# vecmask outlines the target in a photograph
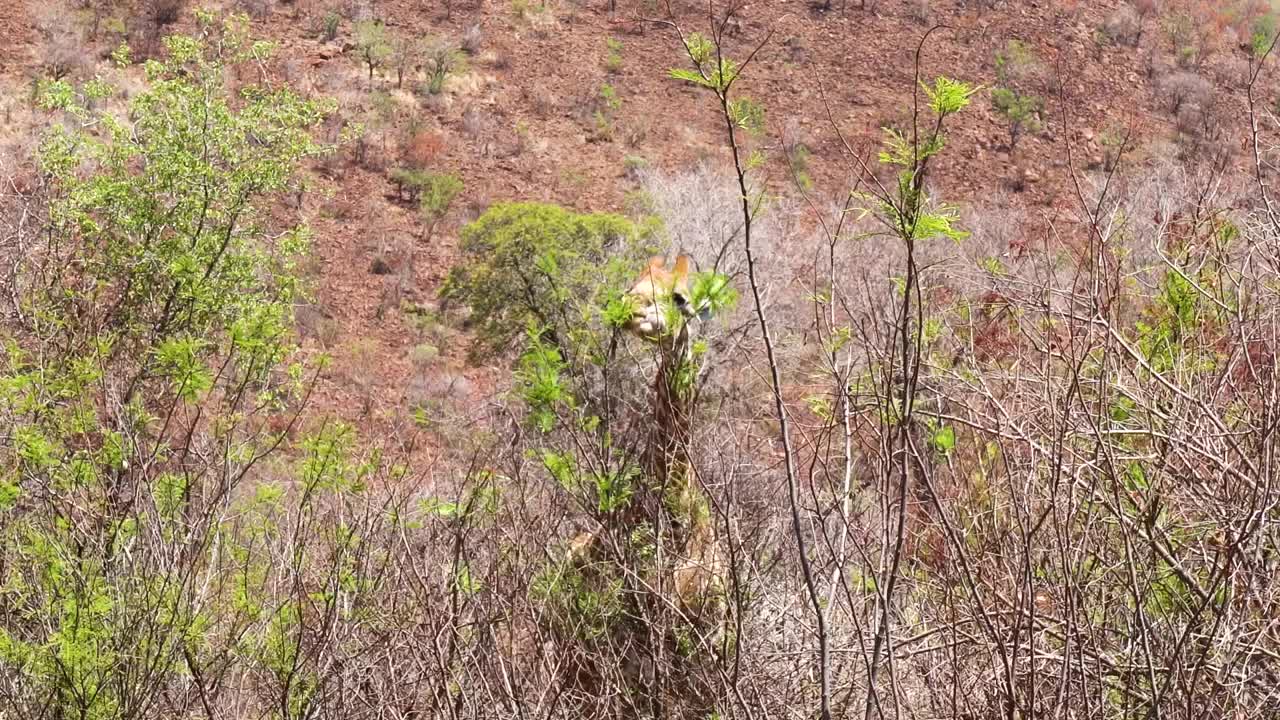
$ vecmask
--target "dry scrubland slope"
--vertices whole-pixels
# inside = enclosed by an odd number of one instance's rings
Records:
[[[193,56],[147,84],[139,65],[107,61],[118,42],[160,59],[163,35],[208,32],[214,47],[242,47],[177,0],[76,0],[0,7],[0,159],[7,352],[0,383],[0,681],[0,714],[28,717],[641,717],[1254,718],[1280,714],[1280,497],[1273,463],[1280,382],[1280,221],[1271,205],[1276,58],[1252,79],[1280,24],[1269,2],[757,2],[709,18],[699,2],[244,0],[214,8],[248,12],[251,35],[275,41],[272,58],[246,57],[214,76]],[[212,97],[265,82],[336,103],[325,119],[285,97],[238,99],[258,127],[213,114],[225,165],[260,162],[266,175],[298,165],[299,188],[282,173],[260,212],[221,243],[210,229],[237,222],[234,193],[195,203],[186,142],[190,118],[139,109],[117,142],[140,153],[124,159],[77,156],[129,101],[156,91],[200,115]],[[630,309],[618,299],[649,246],[689,252],[715,271],[692,280],[689,297],[718,311],[648,344],[615,331]],[[118,88],[89,103],[105,114],[71,145],[47,145],[45,173],[31,162],[37,136],[90,115],[36,109],[35,97],[98,73]],[[295,387],[278,322],[287,315],[319,380]],[[311,227],[315,248],[296,266],[311,296],[291,295],[287,226]],[[731,89],[710,80],[714,50],[752,63]],[[134,227],[153,194],[175,204],[171,220]],[[701,77],[668,74],[702,52]],[[912,98],[920,98],[921,143],[911,143]],[[339,144],[336,154],[312,158],[310,138]],[[212,173],[226,187],[253,195],[260,186]],[[724,106],[740,127],[726,144]],[[188,249],[210,270],[190,274]]]
[[[666,78],[666,69],[680,63],[678,40],[669,29],[634,22],[635,15],[661,17],[665,8],[621,3],[613,14],[601,3],[552,3],[546,13],[520,12],[521,4],[457,1],[448,20],[440,2],[329,3],[249,3],[255,33],[281,45],[273,71],[300,88],[338,98],[344,120],[364,123],[375,150],[363,166],[344,157],[319,185],[331,199],[309,198],[303,212],[318,234],[317,281],[322,343],[336,355],[335,374],[343,379],[324,388],[328,408],[367,422],[366,407],[383,420],[402,414],[415,334],[400,313],[378,313],[389,293],[430,303],[453,258],[457,228],[491,202],[515,199],[552,201],[583,210],[624,210],[635,165],[683,171],[704,160],[721,169],[728,160],[713,109],[692,90]],[[768,113],[766,181],[785,197],[797,198],[783,148],[802,143],[816,196],[840,194],[852,172],[844,143],[864,152],[879,139],[879,128],[904,122],[909,104],[915,46],[928,26],[945,25],[922,55],[922,75],[945,74],[990,87],[998,84],[995,55],[1021,42],[1035,67],[1023,85],[1043,101],[1036,132],[1026,132],[1011,151],[1006,119],[985,102],[955,124],[951,153],[936,166],[937,193],[948,201],[980,207],[992,202],[1013,205],[1029,222],[1015,242],[1042,240],[1048,222],[1072,236],[1076,195],[1067,166],[1067,144],[1072,142],[1077,172],[1097,165],[1129,130],[1139,159],[1193,152],[1245,160],[1247,55],[1235,46],[1243,31],[1211,25],[1231,10],[1185,4],[1200,36],[1174,37],[1155,15],[1142,20],[1140,47],[1100,39],[1099,33],[1122,23],[1121,3],[1005,2],[878,2],[871,13],[850,2],[820,13],[806,1],[775,0],[744,6],[725,46],[739,55],[772,32],[744,86]],[[411,87],[423,81],[420,72],[401,88],[389,67],[368,83],[357,54],[354,17],[381,17],[394,34],[459,43],[471,36],[477,52],[440,97],[423,97]],[[76,11],[16,1],[1,11],[5,43],[2,71],[16,107],[27,82],[67,39]],[[431,137],[424,152],[431,167],[459,174],[467,186],[432,242],[425,242],[413,209],[396,203],[388,174],[416,130]],[[413,246],[412,277],[394,282],[369,274],[379,254],[389,255],[398,272]],[[493,385],[449,348],[444,354],[466,385],[484,396]],[[600,141],[595,118],[604,85],[612,88],[620,105],[609,113],[612,139]],[[705,9],[695,3],[674,4],[685,30],[705,29]],[[1177,43],[1213,49],[1189,71],[1179,67]],[[334,41],[321,41],[326,16],[339,16]],[[1065,78],[1069,112],[1064,124],[1057,78]],[[11,121],[10,140],[27,129]],[[799,224],[813,224],[798,206]],[[84,47],[87,57],[107,43]],[[1203,119],[1179,104],[1213,116]],[[173,28],[189,25],[189,12]]]

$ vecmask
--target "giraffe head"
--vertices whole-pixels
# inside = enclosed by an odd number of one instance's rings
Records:
[[[668,308],[672,306],[687,318],[694,314],[689,299],[689,285],[690,257],[682,254],[677,256],[674,265],[669,271],[666,267],[666,259],[661,256],[654,257],[627,294],[633,308],[633,314],[626,328],[639,336],[651,339],[658,337],[667,330]]]

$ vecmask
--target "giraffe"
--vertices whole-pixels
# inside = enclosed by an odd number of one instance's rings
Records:
[[[671,573],[677,596],[686,609],[700,613],[706,608],[707,596],[714,592],[723,569],[709,517],[697,509],[705,501],[696,482],[688,453],[692,435],[693,386],[690,371],[693,318],[705,319],[708,314],[695,308],[690,295],[690,271],[694,261],[687,255],[678,253],[671,269],[667,270],[665,257],[657,256],[651,259],[627,294],[634,313],[626,329],[634,335],[656,344],[659,362],[652,389],[652,424],[643,459],[645,472],[658,486],[673,492],[683,510],[677,541],[683,556]]]

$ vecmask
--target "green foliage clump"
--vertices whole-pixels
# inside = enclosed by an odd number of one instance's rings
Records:
[[[1039,70],[1039,62],[1032,49],[1024,43],[1015,39],[1008,42],[1003,50],[995,52],[995,61],[997,77],[999,84],[1009,86],[1021,86],[1030,82]]]
[[[572,394],[565,384],[563,376],[566,364],[557,349],[544,343],[540,333],[530,330],[527,349],[521,356],[515,375],[517,391],[530,410],[532,423],[542,432],[550,432],[556,424],[559,410],[563,407],[573,408],[574,403]]]
[[[1003,51],[995,53],[995,61],[998,86],[991,91],[992,106],[1006,119],[1010,139],[1009,145],[1012,150],[1025,132],[1038,132],[1040,128],[1040,114],[1044,104],[1035,92],[1041,70],[1040,63],[1028,46],[1016,40],[1010,40]]]
[[[543,451],[542,458],[544,466],[557,484],[583,501],[601,517],[624,509],[628,506],[635,491],[639,473],[636,467],[629,465],[603,471],[584,471],[579,468],[571,454]]]
[[[1008,130],[1010,148],[1015,147],[1024,132],[1036,132],[1041,128],[1039,120],[1042,104],[1038,97],[1022,94],[1008,88],[1001,87],[991,90],[992,106],[1005,118]]]
[[[721,93],[726,93],[738,75],[739,67],[736,62],[718,53],[714,41],[698,33],[691,33],[685,40],[686,51],[697,69],[674,68],[668,71],[670,77]]]
[[[623,64],[622,51],[623,46],[621,42],[614,38],[607,38],[605,42],[607,51],[604,63],[604,67],[607,72],[614,74],[621,72]]]
[[[730,90],[741,71],[741,65],[719,52],[714,41],[698,33],[691,33],[684,40],[687,55],[694,65],[694,69],[674,68],[667,71],[670,77],[713,92],[720,101],[733,128],[742,130],[753,136],[761,135],[765,125],[764,107],[746,96],[730,97]],[[762,150],[756,148],[747,156],[745,170],[755,170],[764,164],[765,156]]]
[[[688,303],[694,311],[705,319],[718,315],[734,307],[738,299],[738,292],[725,275],[711,271],[696,273],[691,280]]]
[[[332,41],[336,38],[340,21],[340,15],[336,12],[330,11],[325,14],[322,20],[321,33],[321,37],[325,42]]]
[[[1180,366],[1180,362],[1194,354],[1190,341],[1205,312],[1204,299],[1181,269],[1173,269],[1164,278],[1154,304],[1145,313],[1146,319],[1137,323],[1139,348],[1154,372],[1161,373],[1168,372]]]
[[[445,215],[455,199],[463,191],[464,183],[457,175],[450,173],[428,173],[420,186],[421,195],[419,200],[420,210],[425,218],[430,222],[434,223]]]
[[[438,361],[440,357],[440,351],[436,346],[428,343],[422,343],[413,347],[409,354],[409,359],[414,368],[420,371],[424,371]]]
[[[501,352],[523,335],[531,324],[545,331],[545,339],[564,353],[575,350],[598,351],[602,338],[600,318],[610,292],[616,293],[648,250],[656,229],[653,224],[636,224],[621,216],[599,213],[581,214],[553,205],[537,203],[506,203],[495,205],[461,231],[462,262],[448,274],[441,296],[464,303],[471,308],[471,321],[477,328],[477,352]]]
[[[597,101],[597,108],[594,114],[595,138],[602,141],[612,141],[615,133],[616,118],[622,107],[622,101],[618,96],[616,88],[612,84],[606,83],[601,85]]]
[[[861,198],[867,201],[899,238],[910,242],[944,236],[958,242],[968,234],[953,225],[959,212],[952,206],[927,207],[923,181],[930,161],[943,150],[946,140],[940,129],[947,118],[968,106],[978,89],[967,84],[941,76],[930,86],[923,87],[937,121],[933,134],[913,139],[891,128],[885,128],[886,140],[878,158],[881,164],[898,168],[898,180],[895,193],[888,197],[860,194]]]
[[[575,566],[569,560],[545,568],[531,583],[530,592],[532,599],[544,608],[552,625],[562,636],[576,638],[582,641],[605,641],[624,614],[623,582],[621,578],[598,577],[604,573],[593,573]]]
[[[422,169],[400,167],[392,170],[389,177],[396,188],[398,196],[417,203],[425,221],[434,229],[435,224],[446,214],[459,193],[464,189],[464,183],[457,175],[449,173],[440,173]]]
[[[416,203],[421,197],[423,188],[429,184],[431,173],[426,170],[408,167],[398,167],[391,170],[388,177],[396,188],[397,196]]]
[[[810,170],[810,161],[812,154],[808,147],[801,143],[795,143],[787,146],[787,160],[792,179],[798,189],[802,192],[809,192],[815,187]]]
[[[306,227],[268,233],[263,200],[296,188],[300,163],[327,150],[311,138],[330,108],[278,87],[250,85],[229,96],[224,71],[232,64],[261,61],[270,47],[250,40],[242,18],[216,23],[208,13],[198,13],[199,35],[166,37],[164,57],[145,63],[147,87],[133,98],[126,114],[93,109],[115,91],[98,79],[79,87],[58,80],[41,87],[41,105],[60,117],[41,143],[38,162],[51,190],[43,244],[24,258],[34,276],[54,277],[52,282],[25,283],[14,291],[31,324],[15,328],[0,362],[0,419],[11,442],[0,444],[0,557],[6,620],[0,635],[0,662],[21,692],[0,699],[0,716],[15,708],[55,708],[55,715],[107,719],[149,707],[174,679],[208,659],[211,628],[219,621],[243,634],[245,642],[233,649],[269,666],[271,637],[248,633],[248,624],[268,612],[253,587],[259,566],[218,519],[250,466],[279,447],[279,436],[246,429],[248,414],[275,412],[301,396],[303,367],[293,362],[292,307],[302,296],[297,266],[309,243]],[[216,539],[225,544],[219,557],[236,558],[238,570],[221,567],[210,550]],[[278,612],[277,635],[288,635],[292,604]],[[215,588],[197,600],[195,588]]]
[[[1258,59],[1263,58],[1276,40],[1277,35],[1280,31],[1280,16],[1275,12],[1266,12],[1255,19],[1251,25],[1249,47],[1254,57]]]

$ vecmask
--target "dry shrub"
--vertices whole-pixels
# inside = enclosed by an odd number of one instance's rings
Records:
[[[1137,46],[1141,37],[1142,29],[1142,18],[1138,10],[1131,5],[1123,4],[1107,17],[1100,30],[1106,38],[1117,44],[1133,47]]]
[[[541,118],[547,118],[555,112],[559,103],[559,98],[551,89],[543,84],[534,83],[523,87],[521,91],[526,104]]]
[[[355,199],[347,195],[334,198],[322,208],[322,213],[335,220],[347,220],[353,218],[357,212],[357,203]]]
[[[373,0],[345,0],[339,6],[341,14],[353,23],[374,19],[377,15]]]
[[[422,409],[431,414],[437,414],[451,408],[461,407],[468,403],[475,395],[474,384],[462,374],[451,370],[440,369],[435,371],[425,371],[417,373],[410,381],[405,391],[405,401],[412,410]]]
[[[145,16],[157,29],[176,23],[186,5],[186,0],[145,0]]]
[[[45,74],[55,79],[79,74],[89,66],[92,52],[82,38],[74,16],[65,8],[60,5],[49,5],[38,11],[35,24],[43,42],[39,57],[40,66]]]
[[[1220,163],[1231,159],[1238,153],[1240,146],[1237,139],[1244,128],[1238,115],[1227,108],[1212,104],[1207,106],[1195,105],[1186,105],[1179,112],[1176,123],[1179,133],[1178,140],[1185,156],[1190,160]]]
[[[483,42],[483,32],[479,23],[468,26],[461,37],[460,46],[461,50],[472,56],[476,56],[479,52]]]
[[[932,16],[931,4],[930,0],[911,0],[908,10],[910,18],[918,23],[923,24],[929,23]]]
[[[1166,98],[1170,112],[1176,115],[1187,105],[1205,107],[1213,101],[1214,89],[1212,84],[1206,79],[1194,72],[1188,71],[1176,71],[1160,79],[1158,83],[1159,92]]]
[[[261,20],[267,17],[270,13],[273,2],[279,1],[283,4],[287,4],[288,0],[239,0],[238,4],[241,10],[255,20]]]
[[[532,35],[536,38],[545,40],[554,37],[560,27],[560,23],[552,10],[548,9],[544,6],[544,9],[538,12],[531,13],[528,17],[528,24]]]
[[[1135,10],[1139,13],[1140,17],[1146,18],[1159,11],[1161,0],[1133,0],[1131,4]]]
[[[493,130],[493,120],[484,109],[472,103],[463,111],[461,123],[463,131],[466,135],[474,139],[488,136]]]
[[[480,58],[482,62],[486,63],[492,68],[496,70],[504,70],[511,67],[511,57],[510,53],[499,50],[485,52]]]
[[[401,157],[400,161],[403,166],[413,169],[423,169],[433,166],[440,159],[445,147],[443,135],[438,132],[422,130],[418,130],[409,137],[401,151]]]
[[[637,148],[645,141],[648,136],[650,127],[650,121],[646,118],[640,117],[629,119],[620,123],[621,137],[626,146],[633,149]]]
[[[304,304],[295,309],[295,322],[298,328],[299,335],[304,338],[313,338],[325,349],[333,348],[341,332],[341,328],[326,307],[313,304]]]
[[[370,273],[377,275],[395,275],[404,274],[411,271],[412,265],[413,243],[411,238],[401,237],[390,239],[384,239],[373,248],[373,256],[370,263]]]
[[[46,74],[55,79],[78,75],[88,67],[87,49],[75,36],[63,33],[58,35],[45,44],[42,55],[41,65]]]

